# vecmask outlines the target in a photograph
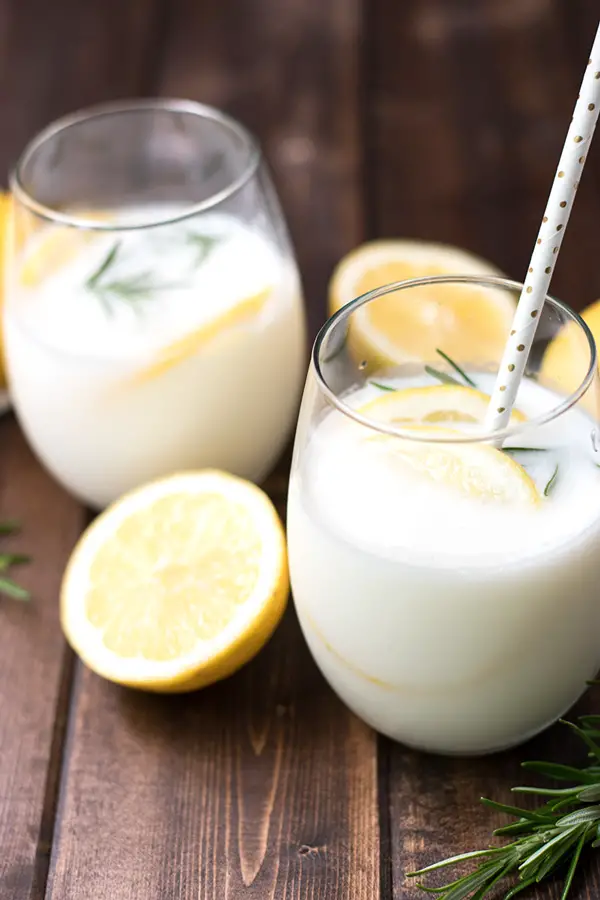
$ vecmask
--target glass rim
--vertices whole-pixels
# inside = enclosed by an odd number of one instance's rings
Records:
[[[248,183],[257,171],[262,159],[260,144],[251,131],[234,118],[216,107],[195,101],[172,98],[151,98],[119,101],[93,105],[56,119],[39,132],[26,145],[9,175],[9,185],[14,198],[31,212],[46,221],[70,227],[109,232],[136,231],[182,221],[215,207],[234,195]],[[248,155],[245,167],[228,185],[204,200],[191,204],[182,212],[145,222],[119,225],[61,212],[36,200],[24,186],[22,176],[24,167],[47,141],[68,130],[90,120],[145,111],[184,113],[212,121],[226,127],[240,138],[246,146]]]
[[[377,298],[396,291],[433,284],[465,284],[512,289],[520,293],[523,287],[522,283],[498,276],[483,275],[445,275],[427,276],[390,283],[368,292],[348,302],[333,314],[320,329],[314,342],[311,356],[313,372],[319,390],[329,404],[348,418],[376,432],[419,443],[459,444],[501,440],[531,431],[558,418],[574,406],[590,387],[596,372],[597,362],[597,353],[595,341],[590,329],[581,316],[563,302],[547,294],[544,300],[560,310],[567,318],[578,325],[586,337],[590,353],[590,362],[586,373],[579,386],[558,405],[545,413],[528,419],[521,423],[498,430],[456,435],[455,437],[424,435],[404,429],[391,426],[361,414],[338,397],[328,384],[322,370],[320,356],[323,343],[334,327],[364,305]]]

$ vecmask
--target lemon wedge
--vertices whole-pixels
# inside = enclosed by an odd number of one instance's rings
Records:
[[[283,614],[289,587],[285,539],[278,515],[267,496],[256,486],[225,473],[207,470],[170,476],[129,493],[98,517],[78,542],[66,570],[61,591],[61,622],[69,643],[91,669],[110,680],[128,686],[161,692],[191,691],[231,674],[258,652],[270,636]]]
[[[454,359],[478,365],[500,360],[513,317],[516,302],[510,292],[499,288],[453,284],[435,284],[392,293],[377,299],[357,310],[350,319],[349,346],[354,358],[360,358],[366,371],[382,366],[412,361],[428,362],[436,359],[436,348],[441,348]],[[432,243],[403,240],[383,240],[363,244],[341,260],[333,274],[329,290],[329,305],[332,313],[353,299],[373,289],[393,282],[434,275],[503,275],[500,271],[486,261],[456,247]]]
[[[461,432],[430,425],[409,425],[406,430],[414,434],[415,440],[404,440],[382,435],[368,439],[380,444],[382,449],[414,476],[451,491],[460,496],[496,504],[507,504],[533,507],[539,504],[541,498],[533,481],[524,469],[510,456],[488,444],[478,443],[452,443]]]
[[[220,315],[180,338],[160,350],[154,360],[146,367],[137,371],[130,379],[130,383],[140,384],[153,380],[195,355],[208,343],[216,337],[231,328],[242,324],[260,313],[271,294],[273,288],[269,287],[257,293],[240,301]]]
[[[363,416],[393,425],[401,426],[406,423],[483,423],[490,400],[490,396],[472,387],[454,385],[434,385],[390,391],[363,405],[359,411]],[[526,421],[526,417],[518,410],[513,410],[511,417],[511,425]]]

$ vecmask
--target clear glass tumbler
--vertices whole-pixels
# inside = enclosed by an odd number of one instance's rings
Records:
[[[300,279],[280,207],[257,142],[239,123],[215,109],[186,101],[152,100],[114,104],[83,111],[51,125],[27,146],[12,175],[13,206],[4,323],[10,392],[16,411],[30,442],[50,471],[74,494],[100,508],[140,483],[178,470],[214,467],[260,482],[275,463],[296,417],[305,366],[305,328]]]
[[[600,666],[600,470],[597,463],[597,373],[594,341],[585,323],[563,303],[547,297],[512,419],[504,432],[489,434],[484,423],[488,400],[521,285],[499,278],[438,277],[388,285],[350,302],[325,324],[315,343],[298,426],[289,495],[288,536],[292,589],[301,626],[316,662],[336,692],[364,720],[391,738],[435,753],[478,754],[496,751],[523,741],[556,720],[576,701]],[[478,324],[486,328],[495,316],[497,342],[477,340]]]

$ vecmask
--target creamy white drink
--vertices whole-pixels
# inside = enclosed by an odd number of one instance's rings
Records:
[[[93,505],[102,506],[137,484],[173,471],[211,466],[260,481],[276,461],[294,420],[304,368],[305,333],[300,286],[295,268],[265,233],[225,214],[208,213],[159,227],[118,232],[88,232],[48,226],[26,244],[24,256],[14,262],[4,316],[6,351],[12,397],[26,434],[44,463],[71,491]],[[147,220],[164,220],[168,211],[175,217],[181,210],[145,207]],[[139,210],[121,210],[114,227],[140,220]]]

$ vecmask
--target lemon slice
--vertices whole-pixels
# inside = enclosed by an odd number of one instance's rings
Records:
[[[480,424],[484,422],[490,399],[489,395],[471,387],[455,385],[433,385],[390,391],[363,405],[359,410],[361,414],[373,419],[393,425],[402,425],[406,423],[475,423]],[[511,425],[526,421],[526,417],[518,410],[513,410],[511,417]]]
[[[549,387],[557,389],[566,396],[578,388],[586,376],[589,364],[589,344],[584,334],[576,322],[569,322],[561,328],[549,345],[544,355],[540,372],[540,381]],[[597,346],[600,346],[600,299],[587,307],[581,315],[591,331]],[[584,396],[582,402],[584,407],[595,416],[600,417],[600,400],[597,381],[595,380]]]
[[[102,676],[128,686],[163,692],[192,690],[225,677],[247,662],[264,645],[279,621],[284,609],[289,587],[284,533],[275,508],[258,487],[225,473],[210,470],[171,476],[133,491],[100,515],[81,538],[66,569],[61,592],[61,622],[68,641],[88,666]]]
[[[430,437],[432,441],[418,440],[404,440],[382,435],[368,439],[379,443],[386,453],[416,476],[449,490],[460,496],[496,504],[507,504],[533,507],[539,503],[541,498],[533,481],[524,469],[509,455],[488,444],[478,443],[452,443],[461,432],[430,425],[411,425],[406,429],[417,437]],[[448,443],[443,442],[444,437],[448,439]]]
[[[412,361],[428,362],[436,359],[436,347],[461,362],[479,365],[500,360],[513,317],[515,304],[512,294],[507,290],[466,285],[438,284],[394,292],[363,306],[350,317],[349,346],[354,357],[364,362],[363,369],[371,370],[375,367]],[[449,274],[462,275],[503,275],[500,271],[486,261],[452,246],[404,240],[388,240],[366,243],[347,255],[338,265],[330,282],[329,301],[332,313],[353,299],[375,288],[394,282],[425,276]]]
[[[218,335],[233,327],[238,326],[253,318],[261,312],[272,292],[273,288],[269,287],[259,292],[241,300],[222,314],[211,320],[160,350],[154,360],[149,365],[135,373],[129,381],[138,384],[153,380],[193,356]]]

